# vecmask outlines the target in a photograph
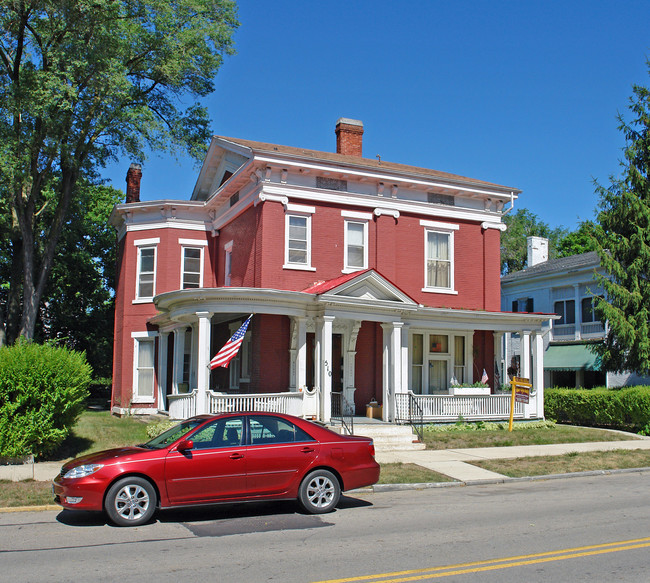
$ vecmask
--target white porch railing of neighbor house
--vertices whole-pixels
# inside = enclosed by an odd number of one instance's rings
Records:
[[[302,416],[303,412],[303,392],[297,392],[271,393],[265,394],[247,394],[235,395],[216,393],[208,390],[208,413],[221,413],[247,411],[268,411],[293,415],[298,416]]]
[[[396,398],[396,422],[409,422],[415,413],[409,410],[409,394],[419,407],[417,414],[426,422],[448,422],[462,419],[468,421],[509,420],[511,396],[509,394],[499,395],[473,396],[439,395],[418,395],[411,393],[397,393]],[[514,418],[524,419],[524,405],[520,403],[515,403]]]
[[[575,324],[563,324],[559,325],[553,325],[553,340],[574,340],[575,338],[576,327]]]
[[[605,329],[602,322],[590,322],[586,323],[581,323],[581,333],[582,337],[602,337],[605,333]]]
[[[196,403],[198,391],[196,389],[189,393],[172,395],[168,395],[168,409],[170,419],[186,419],[195,415],[196,413]]]

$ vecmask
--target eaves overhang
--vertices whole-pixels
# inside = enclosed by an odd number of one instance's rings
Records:
[[[203,312],[221,316],[225,320],[231,315],[239,315],[249,313],[261,313],[291,316],[313,317],[325,315],[351,319],[383,322],[402,321],[413,327],[455,330],[465,329],[478,330],[490,330],[496,332],[541,331],[550,320],[555,320],[560,317],[554,314],[498,312],[428,307],[413,303],[389,300],[363,298],[272,289],[223,287],[180,290],[160,294],[153,299],[159,313],[149,320],[150,324],[164,326],[174,322],[196,322],[197,313]]]

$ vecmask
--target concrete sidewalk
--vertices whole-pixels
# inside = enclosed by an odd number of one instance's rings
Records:
[[[505,478],[506,476],[477,467],[466,462],[496,459],[511,459],[515,458],[554,455],[562,455],[575,452],[610,451],[620,449],[632,450],[637,449],[650,450],[650,438],[621,441],[593,442],[563,444],[458,449],[409,451],[378,452],[376,458],[379,463],[412,463],[437,472],[462,482]]]

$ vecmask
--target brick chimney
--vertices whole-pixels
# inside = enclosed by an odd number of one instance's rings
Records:
[[[131,163],[126,175],[126,203],[133,203],[140,202],[140,184],[142,176],[141,164]]]
[[[362,138],[364,130],[362,121],[344,118],[339,118],[336,125],[337,146],[336,153],[349,156],[362,157]]]

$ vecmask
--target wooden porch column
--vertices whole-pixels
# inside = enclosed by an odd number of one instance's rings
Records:
[[[198,322],[197,347],[197,391],[196,414],[203,414],[208,412],[207,398],[207,394],[209,378],[209,371],[208,366],[210,359],[210,321],[211,313],[207,312],[197,312]]]
[[[183,381],[183,362],[184,354],[185,332],[185,328],[178,328],[173,330],[174,338],[173,385],[172,390],[174,394],[179,394],[179,386]]]
[[[532,352],[533,358],[532,391],[536,396],[535,402],[536,409],[533,413],[536,418],[544,418],[544,371],[543,364],[544,346],[542,332],[535,332],[532,336]]]
[[[401,390],[402,382],[402,322],[394,322],[390,324],[381,324],[383,332],[383,421],[394,421],[395,417],[395,393]]]
[[[166,401],[167,387],[167,364],[168,344],[170,339],[170,335],[169,331],[162,332],[161,330],[159,337],[158,352],[158,372],[157,377],[158,393],[158,397],[157,401],[159,410],[166,410],[168,409]]]
[[[307,318],[303,317],[295,317],[294,321],[297,328],[297,343],[295,359],[296,372],[295,385],[297,390],[303,390],[306,388],[307,366],[307,349],[306,334],[307,328],[306,326]]]
[[[351,406],[353,415],[355,410],[355,394],[356,390],[355,383],[356,357],[356,346],[358,335],[361,325],[361,321],[353,321],[350,330],[347,340],[347,348],[345,353],[344,364],[343,393],[347,403]]]
[[[493,335],[494,341],[495,363],[497,368],[495,372],[498,374],[498,382],[499,386],[495,386],[495,390],[500,389],[500,386],[506,383],[506,366],[503,351],[503,342],[504,334],[500,332],[494,332]]]
[[[520,359],[521,359],[520,366],[521,376],[525,378],[530,378],[531,374],[530,365],[531,331],[522,331],[520,337],[520,350],[521,354]]]
[[[331,419],[331,404],[332,382],[332,335],[334,316],[324,316],[318,319],[317,330],[319,338],[320,352],[320,357],[318,360],[320,364],[321,409],[321,420],[327,424]]]

